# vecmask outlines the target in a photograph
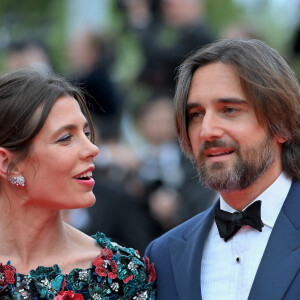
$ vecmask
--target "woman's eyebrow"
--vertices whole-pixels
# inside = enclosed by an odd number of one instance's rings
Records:
[[[64,125],[60,127],[56,130],[54,134],[56,134],[62,131],[67,130],[73,130],[78,128],[79,126],[76,124],[66,124],[68,125]],[[83,128],[85,129],[89,128],[89,125],[87,121],[86,123],[85,123]]]

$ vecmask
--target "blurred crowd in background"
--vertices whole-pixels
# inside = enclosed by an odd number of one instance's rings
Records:
[[[58,67],[52,58],[57,54],[52,52],[48,44],[49,36],[31,35],[27,33],[17,38],[9,37],[6,44],[2,44],[2,72],[28,66],[39,68],[48,72],[59,72],[84,90],[97,132],[96,142],[101,151],[95,161],[96,169],[93,175],[96,182],[94,189],[97,201],[94,207],[65,212],[65,220],[89,234],[102,231],[123,245],[143,250],[150,241],[173,227],[207,208],[217,199],[218,195],[201,184],[191,163],[182,154],[177,141],[173,120],[173,99],[176,80],[176,69],[189,53],[217,39],[235,37],[265,39],[263,33],[255,26],[240,20],[229,22],[216,33],[207,17],[206,1],[196,0],[119,0],[111,2],[119,24],[107,30],[83,27],[65,39],[63,67]],[[300,51],[300,30],[295,26],[286,54],[291,62],[296,61]],[[3,34],[3,22],[0,31],[0,39]]]

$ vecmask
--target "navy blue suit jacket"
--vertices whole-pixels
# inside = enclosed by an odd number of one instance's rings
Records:
[[[213,212],[214,207],[218,202],[214,206],[180,225],[150,243],[145,253],[155,265],[157,276],[157,300],[171,300],[202,299],[200,283],[201,262],[205,241],[211,228],[214,219]],[[279,300],[286,299],[293,300],[300,299],[300,187],[300,181],[294,181],[277,219],[268,242],[254,280],[249,296],[249,300],[259,300],[266,299]]]

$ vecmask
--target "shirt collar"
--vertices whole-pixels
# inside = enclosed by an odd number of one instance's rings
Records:
[[[261,213],[261,217],[264,224],[272,228],[274,225],[278,215],[290,189],[292,182],[291,178],[289,178],[283,171],[271,186],[270,186],[252,202],[248,205],[258,200],[262,200]],[[235,211],[232,207],[225,202],[225,201],[220,194],[220,208],[231,213]]]

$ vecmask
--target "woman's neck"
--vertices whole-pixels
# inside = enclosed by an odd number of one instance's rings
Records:
[[[58,253],[60,249],[68,249],[68,240],[64,224],[61,219],[59,212],[44,208],[25,205],[16,205],[15,202],[0,198],[0,262],[5,263],[10,260],[14,266],[21,266],[25,269],[30,269],[36,265],[40,265],[44,256],[46,261]]]

